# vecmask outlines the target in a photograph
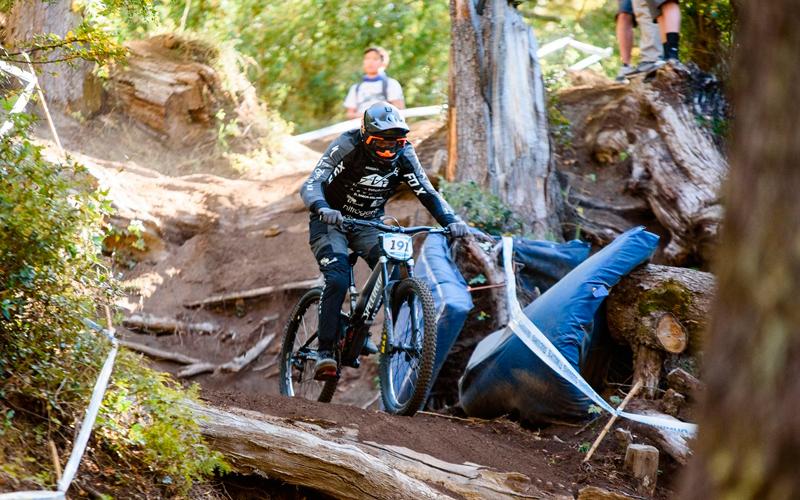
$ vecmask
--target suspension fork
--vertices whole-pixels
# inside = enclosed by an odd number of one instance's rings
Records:
[[[381,340],[380,353],[386,355],[388,347],[394,345],[393,332],[393,325],[392,310],[390,296],[392,287],[389,286],[389,279],[388,260],[385,256],[381,258],[382,274],[384,286],[382,293],[383,293],[384,317],[384,328]]]

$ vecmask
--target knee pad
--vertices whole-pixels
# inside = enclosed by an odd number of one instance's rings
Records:
[[[349,287],[350,281],[350,268],[347,255],[333,253],[323,256],[319,260],[319,266],[325,281],[325,288],[329,288],[333,291],[344,291]]]

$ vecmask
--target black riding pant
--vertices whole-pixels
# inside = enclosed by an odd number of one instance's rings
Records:
[[[378,236],[381,232],[375,228],[359,227],[346,232],[335,226],[330,226],[318,220],[317,215],[312,215],[309,227],[309,242],[324,278],[324,284],[319,313],[319,350],[332,350],[339,327],[340,312],[350,283],[350,269],[348,261],[348,247],[365,259],[371,268],[377,264],[379,257]]]

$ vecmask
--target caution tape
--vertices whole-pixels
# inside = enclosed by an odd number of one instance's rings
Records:
[[[636,414],[617,410],[607,402],[590,386],[538,328],[523,312],[516,296],[516,284],[512,261],[513,241],[512,237],[503,237],[503,260],[507,286],[506,291],[510,317],[508,328],[538,357],[563,378],[569,382],[601,408],[611,414],[633,421],[690,437],[694,436],[698,430],[696,424],[663,418]]]

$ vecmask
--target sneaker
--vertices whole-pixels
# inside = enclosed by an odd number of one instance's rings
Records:
[[[333,358],[333,354],[329,351],[318,351],[318,359],[316,363],[314,379],[322,381],[332,380],[337,378],[338,369],[336,360]]]
[[[655,61],[643,61],[638,64],[635,70],[636,73],[648,73],[657,69],[664,65],[665,61],[663,59],[659,59]]]
[[[623,82],[627,80],[627,77],[635,71],[630,65],[626,64],[622,64],[615,80],[618,82]]]
[[[370,337],[367,338],[363,347],[362,346],[361,355],[367,356],[372,355],[378,353],[379,350]]]

